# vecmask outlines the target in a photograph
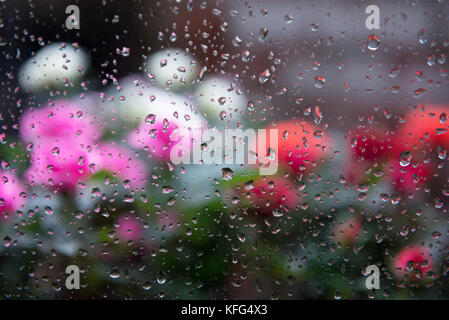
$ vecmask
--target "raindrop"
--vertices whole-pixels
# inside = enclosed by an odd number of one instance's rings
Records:
[[[156,116],[153,114],[148,114],[145,119],[145,122],[148,124],[154,124],[155,122]]]
[[[276,158],[276,150],[273,148],[269,147],[268,150],[268,158],[270,161],[274,161]]]
[[[121,55],[125,57],[128,57],[130,54],[130,48],[127,47],[123,47],[121,50]]]
[[[244,189],[248,191],[253,189],[254,187],[254,181],[252,180],[245,182],[244,187]]]
[[[242,61],[244,62],[248,62],[250,59],[250,54],[249,50],[244,50],[242,53]]]
[[[234,172],[229,168],[224,168],[220,171],[222,171],[222,176],[224,180],[230,181],[232,179]]]
[[[9,247],[11,243],[12,239],[8,236],[6,236],[5,238],[4,236],[3,243],[5,247]]]
[[[266,83],[269,80],[270,76],[270,71],[267,69],[266,69],[260,74],[259,78],[259,82],[262,84]]]
[[[409,165],[412,159],[412,153],[409,151],[404,151],[400,153],[399,162],[402,167],[405,167]]]
[[[424,35],[424,29],[420,29],[418,32],[418,40],[420,44],[424,44],[428,41],[427,40]]]
[[[437,128],[435,129],[436,135],[444,134],[448,132],[449,131],[445,128]]]
[[[227,117],[227,112],[225,111],[221,111],[219,114],[220,119],[223,120]]]
[[[394,68],[390,71],[389,76],[391,78],[396,78],[399,74],[401,70],[402,69],[398,66]]]
[[[227,100],[226,97],[220,97],[218,100],[218,101],[220,105],[224,105],[225,104]]]
[[[288,24],[292,23],[294,21],[294,17],[290,14],[286,14],[284,17],[285,22]]]
[[[438,155],[439,159],[443,160],[446,159],[447,154],[447,150],[439,146],[437,147],[438,153]]]
[[[177,36],[175,32],[174,32],[173,31],[170,35],[170,41],[174,42],[175,40],[176,42]]]
[[[120,273],[119,269],[115,268],[111,270],[110,275],[111,278],[115,279],[120,277]]]
[[[163,271],[159,271],[157,274],[157,280],[158,284],[162,284],[161,285],[165,283],[166,281],[166,273]]]
[[[326,79],[322,76],[316,76],[315,79],[315,83],[314,83],[316,88],[323,88],[326,81]]]
[[[276,208],[272,211],[272,215],[277,218],[280,217],[284,216],[283,215],[282,211],[280,209]]]
[[[428,66],[432,66],[435,65],[436,61],[435,55],[434,54],[430,54],[427,58],[427,64]]]
[[[419,98],[423,96],[426,91],[424,88],[420,88],[416,90],[415,89],[414,94],[415,98]]]
[[[253,112],[255,110],[255,106],[254,102],[250,101],[248,103],[248,111]]]
[[[265,27],[264,27],[259,30],[259,38],[258,38],[261,43],[265,42],[265,40],[268,34],[268,29]]]
[[[319,106],[315,106],[314,109],[313,113],[314,117],[314,122],[318,125],[320,123],[323,118],[323,114],[322,114],[320,109]]]
[[[374,34],[370,34],[368,37],[368,43],[367,45],[369,50],[374,51],[378,49],[380,45],[380,42],[378,36]]]

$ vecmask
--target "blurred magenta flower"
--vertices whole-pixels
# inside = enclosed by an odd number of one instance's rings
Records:
[[[52,139],[61,138],[75,140],[78,142],[92,142],[99,138],[102,132],[96,124],[94,118],[89,115],[83,108],[69,101],[64,100],[60,100],[50,104],[43,108],[30,110],[23,115],[20,124],[20,130],[21,138],[26,142],[35,142],[50,138]]]
[[[431,181],[433,172],[431,165],[421,162],[413,161],[405,167],[400,164],[399,160],[392,160],[388,166],[389,170],[389,177],[393,185],[397,191],[404,193],[412,193],[416,191],[417,187],[421,188]]]
[[[25,198],[21,194],[25,192],[25,188],[24,187],[16,175],[12,173],[7,171],[1,170],[0,173],[0,214],[5,217],[9,214],[13,213],[20,209],[25,202]]]
[[[178,212],[169,210],[159,215],[161,216],[159,216],[158,224],[161,229],[162,230],[168,232],[172,232],[177,230],[179,226],[180,221],[180,217]]]
[[[190,155],[192,145],[192,141],[195,137],[199,138],[199,134],[207,127],[205,123],[195,117],[190,123],[172,116],[149,114],[144,121],[140,124],[138,128],[129,134],[129,144],[135,148],[144,149],[152,154],[160,161],[169,161],[171,152],[174,147],[178,147],[178,152],[177,157],[182,158]]]
[[[410,280],[418,280],[426,278],[426,273],[432,269],[432,260],[430,256],[429,251],[423,246],[411,246],[403,249],[395,256],[394,261],[394,272],[397,277],[402,278],[407,274]]]
[[[173,121],[170,122],[166,119],[158,119],[158,121],[153,123],[143,122],[134,132],[130,133],[129,140],[131,146],[142,149],[143,148],[150,152],[157,158],[163,161],[170,161],[170,153],[172,148],[183,139],[182,132],[180,132],[178,124]],[[178,155],[182,157],[182,154]]]
[[[144,163],[138,159],[128,150],[120,146],[115,145],[112,143],[102,143],[98,148],[94,148],[89,158],[90,161],[95,164],[95,171],[105,170],[110,172],[121,180],[125,186],[133,188],[140,188],[144,186],[147,181],[148,171]]]
[[[142,236],[143,232],[142,222],[135,216],[130,214],[123,214],[117,218],[116,226],[117,234],[120,239],[124,241],[135,241],[139,240]]]
[[[348,138],[354,156],[358,159],[373,162],[382,158],[387,157],[392,153],[392,143],[387,128],[383,128],[378,125],[377,126],[353,129],[349,131]]]
[[[64,100],[59,100],[48,104],[45,108],[31,110],[23,115],[20,125],[20,132],[22,139],[26,142],[32,142],[31,165],[25,173],[25,178],[32,184],[41,184],[66,191],[73,190],[79,182],[83,181],[95,170],[95,166],[90,159],[90,151],[103,132],[85,109],[72,102]]]
[[[342,175],[347,182],[354,185],[358,185],[373,182],[373,178],[379,178],[384,174],[380,169],[381,165],[393,157],[393,143],[392,139],[394,136],[387,130],[389,129],[379,124],[374,125],[358,125],[356,128],[350,129],[345,137],[346,145],[345,152],[349,153],[349,159],[343,165]]]
[[[24,175],[31,184],[43,184],[51,187],[68,191],[73,190],[79,182],[84,181],[89,174],[89,153],[86,146],[75,142],[71,139],[46,139],[33,147],[31,155],[31,165]]]

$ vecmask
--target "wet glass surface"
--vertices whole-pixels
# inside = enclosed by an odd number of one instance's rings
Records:
[[[448,224],[449,184],[447,163],[449,98],[447,69],[449,9],[448,1],[377,1],[375,5],[358,1],[203,1],[181,0],[159,1],[0,1],[0,241],[0,299],[448,299]]]

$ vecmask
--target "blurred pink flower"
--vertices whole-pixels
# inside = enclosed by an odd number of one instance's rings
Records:
[[[362,223],[359,217],[352,217],[338,224],[334,229],[336,240],[342,244],[347,245],[353,244],[360,236],[362,231]]]
[[[417,189],[417,187],[423,187],[427,183],[431,181],[432,175],[432,168],[429,164],[417,162],[412,162],[406,167],[401,166],[398,160],[394,161],[391,161],[389,167],[390,168],[389,177],[396,190],[402,193],[414,193]]]
[[[375,126],[371,126],[360,128],[351,129],[347,137],[353,157],[360,160],[364,160],[370,162],[374,162],[380,159],[388,157],[392,154],[392,139],[388,129],[378,124]]]
[[[179,213],[178,213],[174,211],[168,211],[166,212],[161,214],[159,218],[158,224],[162,230],[166,231],[167,232],[172,232],[178,229],[178,225],[180,221]]]
[[[200,121],[193,120],[191,126],[183,120],[178,119],[173,116],[165,117],[162,115],[158,116],[149,114],[145,121],[141,123],[137,129],[129,134],[129,141],[130,145],[136,148],[144,149],[152,153],[155,157],[161,161],[169,161],[172,149],[176,146],[178,149],[177,157],[182,158],[189,155],[193,137],[206,129],[206,124]]]
[[[20,130],[21,138],[26,142],[34,142],[49,138],[80,139],[76,141],[94,141],[100,137],[101,131],[92,117],[90,117],[84,109],[69,101],[61,100],[50,104],[44,108],[31,110],[25,113],[22,118],[20,124]]]
[[[111,143],[105,143],[94,149],[89,157],[90,161],[95,164],[95,169],[97,172],[101,170],[109,171],[123,182],[125,186],[128,186],[132,188],[139,188],[144,186],[147,181],[148,171],[144,163],[135,157],[129,150]]]
[[[155,119],[154,123],[143,122],[135,131],[130,133],[129,138],[130,145],[136,148],[148,148],[149,153],[150,152],[159,159],[163,161],[170,161],[170,153],[172,148],[183,139],[183,136],[179,129],[180,126],[174,121],[170,121],[166,119]],[[182,157],[182,154],[178,155]]]
[[[117,233],[119,238],[124,241],[136,241],[140,239],[143,233],[142,223],[138,218],[132,215],[128,214],[123,214],[118,217],[117,221],[116,226]]]
[[[26,190],[19,180],[16,175],[8,171],[0,170],[0,214],[4,215],[6,213],[10,214],[20,209],[23,204],[25,203],[25,199],[20,194]]]
[[[83,181],[89,174],[89,154],[86,148],[83,144],[79,144],[70,139],[44,139],[46,140],[34,146],[31,156],[31,165],[26,172],[25,176],[30,183],[35,184],[42,184],[56,188],[60,188],[64,190],[73,190],[79,182]]]
[[[26,179],[33,184],[42,184],[64,190],[72,190],[89,175],[89,167],[92,163],[88,149],[100,138],[102,131],[93,118],[85,109],[70,101],[61,100],[50,103],[44,108],[31,110],[25,113],[20,124],[20,133],[24,142],[33,142],[33,148],[31,154],[31,165],[25,173]]]
[[[422,279],[426,277],[426,273],[432,269],[432,261],[430,257],[429,251],[423,246],[411,246],[403,249],[395,256],[394,263],[394,272],[398,278],[403,278],[407,273],[409,276],[409,280],[417,280]]]

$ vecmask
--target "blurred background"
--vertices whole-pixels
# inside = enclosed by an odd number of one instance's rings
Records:
[[[202,1],[190,0],[146,1],[16,1],[0,1],[0,103],[2,171],[14,174],[20,184],[19,201],[8,193],[13,189],[4,178],[3,211],[8,216],[1,225],[0,294],[2,298],[34,299],[72,298],[95,299],[380,299],[449,298],[448,271],[447,185],[446,150],[449,143],[445,111],[449,112],[447,65],[449,18],[449,3],[443,0],[423,1]],[[237,165],[174,165],[159,156],[152,143],[133,144],[128,136],[146,131],[147,114],[168,113],[171,107],[191,122],[204,120],[209,128],[278,128],[298,139],[281,147],[278,158],[282,165],[276,177],[261,178],[253,168]],[[45,145],[35,133],[26,134],[24,129],[44,127],[46,114],[38,115],[39,110],[66,110],[68,105],[79,106],[94,125],[95,139],[83,142],[83,157],[103,168],[73,180],[69,189],[65,178],[55,178],[59,164],[64,172],[67,158],[43,165],[49,157],[37,154]],[[102,143],[111,143],[126,150],[128,164],[114,166],[113,161],[90,157],[89,147],[100,151]],[[57,62],[55,69],[65,69],[54,76],[39,60],[51,64],[51,54],[44,49],[62,45],[78,70],[72,74],[68,60]],[[69,291],[65,286],[65,266],[72,264],[81,266],[81,289]],[[379,266],[381,283],[379,290],[366,289],[364,270],[369,265]],[[365,25],[367,5],[377,5],[380,10],[380,30],[368,30]],[[65,8],[75,4],[80,10],[79,29],[67,29]],[[130,174],[129,159],[136,164],[143,184],[130,188],[120,173]],[[39,124],[26,121],[27,112],[43,119]],[[167,71],[174,55],[180,65]],[[64,134],[58,143],[64,153]],[[18,205],[10,208],[7,196]]]

